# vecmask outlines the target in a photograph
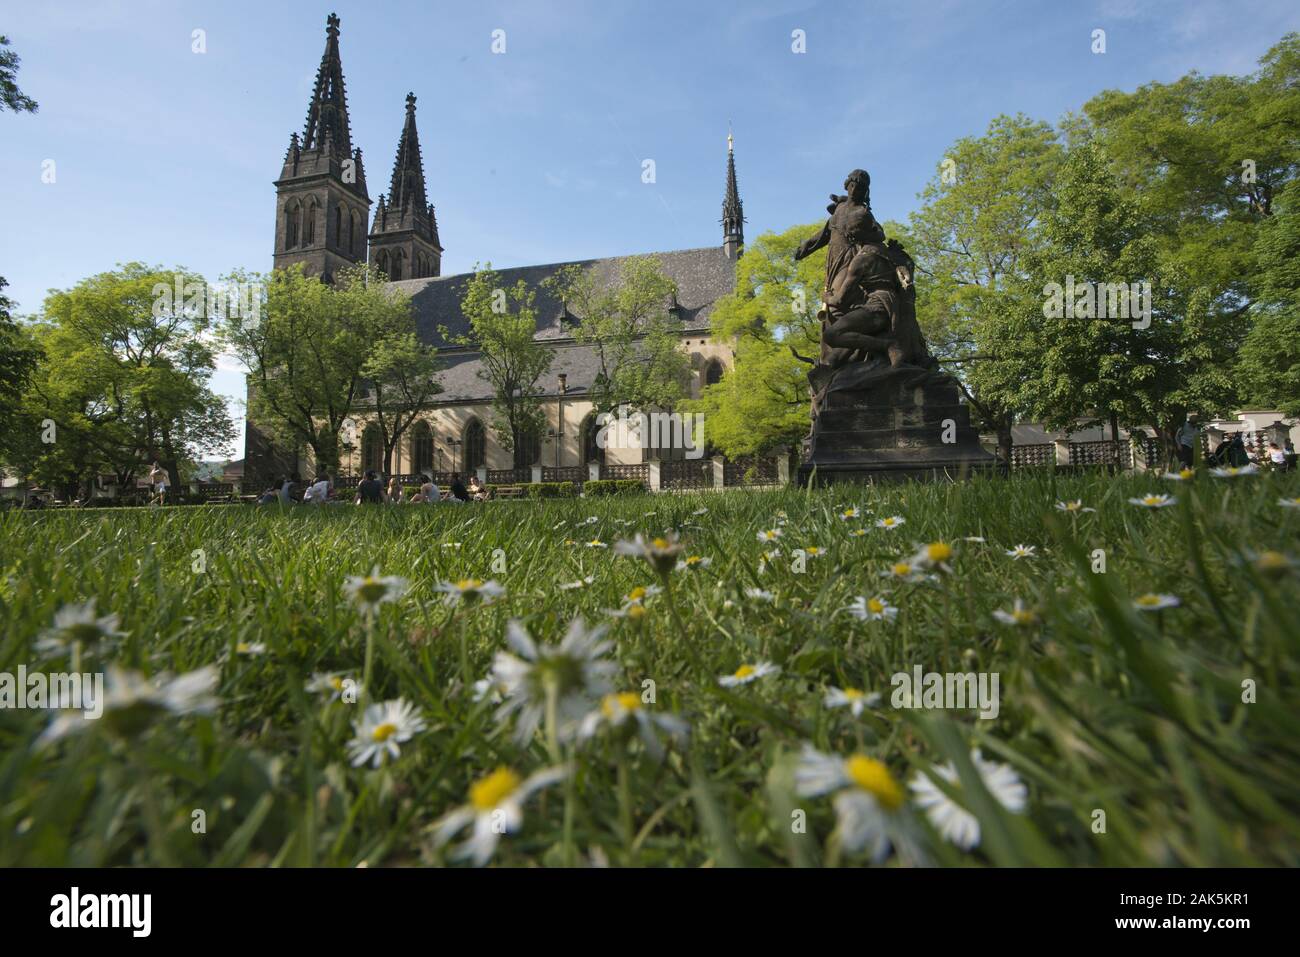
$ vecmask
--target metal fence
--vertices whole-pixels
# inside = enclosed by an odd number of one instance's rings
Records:
[[[776,460],[772,458],[745,457],[734,460],[729,460],[724,463],[724,487],[751,485],[769,485],[776,484],[778,479],[778,469]]]
[[[638,480],[648,487],[649,480],[649,464],[640,464],[608,465],[602,467],[602,478],[617,480]]]
[[[542,481],[547,483],[566,482],[571,482],[578,486],[588,478],[588,469],[583,466],[574,466],[562,467],[542,467]]]
[[[660,468],[660,485],[662,489],[686,489],[711,488],[714,484],[713,464],[711,459],[698,459],[694,460],[663,461]]]
[[[1069,443],[1069,465],[1074,466],[1103,466],[1113,468],[1128,468],[1132,466],[1133,460],[1131,444],[1125,441],[1105,440],[1104,441],[1076,442]]]
[[[487,471],[487,484],[501,484],[505,485],[526,484],[532,482],[532,470],[530,466],[526,468],[518,468]]]

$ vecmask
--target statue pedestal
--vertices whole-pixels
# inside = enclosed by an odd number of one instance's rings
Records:
[[[799,482],[806,485],[815,468],[816,483],[913,479],[964,478],[975,472],[991,472],[997,459],[979,445],[977,431],[971,426],[968,408],[959,402],[957,382],[945,373],[908,366],[895,369],[877,364],[855,363],[833,371],[820,366],[810,377],[815,392],[813,429],[804,442]]]

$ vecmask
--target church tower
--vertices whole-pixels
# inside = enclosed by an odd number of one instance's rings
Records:
[[[727,138],[728,148],[726,193],[722,207],[723,249],[728,259],[736,259],[742,254],[744,242],[743,231],[744,218],[742,204],[738,194],[734,158],[734,141],[730,130]]]
[[[278,199],[273,266],[280,268],[303,263],[307,272],[329,282],[340,269],[366,261],[366,230],[371,202],[366,187],[361,150],[352,146],[344,83],[339,50],[339,18],[331,13],[327,19],[327,40],[313,90],[303,135],[292,134],[279,179],[275,183]]]
[[[428,202],[416,121],[416,96],[408,92],[404,125],[400,136],[388,195],[379,197],[374,222],[369,237],[370,263],[393,281],[440,276],[441,248],[434,209]]]

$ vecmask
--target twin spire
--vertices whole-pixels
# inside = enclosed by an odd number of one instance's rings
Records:
[[[742,251],[744,242],[743,231],[744,217],[742,203],[739,196],[736,178],[734,155],[734,140],[729,128],[727,139],[728,150],[726,191],[722,208],[723,248],[729,258],[738,258]]]

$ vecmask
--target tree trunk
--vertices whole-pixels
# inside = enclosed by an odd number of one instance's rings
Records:
[[[997,442],[997,455],[1000,461],[1000,466],[1003,474],[1008,475],[1011,469],[1013,442],[1012,425],[1012,418],[1009,414],[999,417],[996,424]]]

